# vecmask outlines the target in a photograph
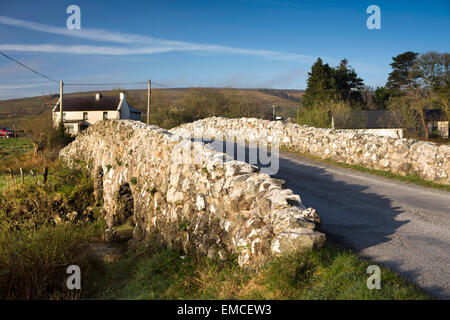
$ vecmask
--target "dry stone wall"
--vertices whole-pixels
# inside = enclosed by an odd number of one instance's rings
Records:
[[[252,165],[231,159],[225,154],[216,152],[210,145],[183,138],[160,128],[129,120],[103,120],[88,128],[60,152],[60,158],[72,167],[85,166],[94,178],[96,197],[102,197],[104,202],[103,213],[109,228],[113,228],[131,219],[134,229],[132,242],[136,244],[151,241],[182,249],[188,253],[201,253],[210,257],[225,258],[236,253],[240,265],[258,266],[269,256],[298,248],[320,246],[325,242],[325,235],[317,231],[320,221],[318,213],[312,208],[306,208],[299,197],[290,190],[282,188],[283,182],[260,172]],[[227,124],[225,119],[210,119]]]
[[[450,145],[442,145],[410,139],[402,139],[387,137],[383,137],[351,130],[322,129],[277,121],[272,121],[250,118],[232,119],[213,117],[186,124],[171,130],[175,134],[186,137],[225,139],[232,139],[245,140],[250,142],[273,141],[278,143],[281,148],[330,159],[348,164],[354,164],[369,168],[389,171],[400,175],[415,174],[427,180],[443,184],[450,184]]]

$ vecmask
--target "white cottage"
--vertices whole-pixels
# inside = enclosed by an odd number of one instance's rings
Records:
[[[127,103],[126,96],[123,92],[118,96],[104,96],[100,93],[91,96],[73,97],[63,97],[63,122],[69,133],[75,134],[85,129],[96,122],[105,119],[123,119],[140,120],[141,112],[137,110]],[[59,99],[52,111],[53,122],[57,125],[60,121],[60,101]]]

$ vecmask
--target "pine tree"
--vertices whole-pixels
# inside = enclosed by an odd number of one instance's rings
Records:
[[[412,81],[415,79],[411,79],[412,69],[419,53],[409,51],[392,58],[393,62],[390,64],[393,70],[389,75],[388,80],[386,87],[390,90],[392,95],[397,95],[401,94],[403,89],[410,86]]]
[[[308,109],[313,107],[315,104],[326,101],[333,100],[339,98],[338,88],[336,83],[335,76],[335,70],[331,68],[328,64],[323,64],[322,59],[318,58],[311,68],[311,72],[308,73],[307,88],[303,97],[303,106]]]
[[[340,63],[335,70],[335,80],[342,100],[348,102],[357,103],[361,103],[362,99],[360,90],[363,88],[364,84],[362,79],[358,77],[355,71],[348,63],[347,59],[343,59]]]

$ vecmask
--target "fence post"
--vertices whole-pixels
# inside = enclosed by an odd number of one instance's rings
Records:
[[[14,175],[11,168],[8,168],[10,175],[13,187],[15,188],[15,182]]]
[[[46,166],[44,170],[43,181],[45,185],[47,183],[48,173],[48,166]]]

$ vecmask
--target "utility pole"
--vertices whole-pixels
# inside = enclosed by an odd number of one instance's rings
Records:
[[[150,118],[149,113],[150,115],[151,96],[151,80],[148,80],[148,92],[147,115],[147,124],[150,124]]]
[[[61,79],[60,84],[60,124],[63,125],[63,82]]]

